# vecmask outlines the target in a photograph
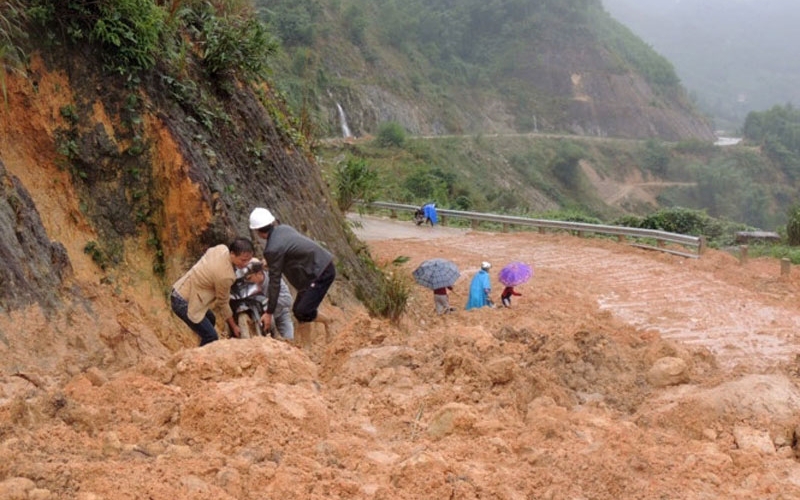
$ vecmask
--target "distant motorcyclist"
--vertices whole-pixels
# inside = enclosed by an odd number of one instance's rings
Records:
[[[415,220],[417,225],[422,225],[423,223],[427,223],[434,227],[438,222],[438,215],[436,209],[435,203],[428,203],[416,210],[415,215]]]

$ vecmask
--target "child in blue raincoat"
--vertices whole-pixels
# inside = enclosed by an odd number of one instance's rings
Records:
[[[466,306],[466,310],[487,306],[492,307],[493,303],[490,298],[491,288],[491,284],[488,271],[491,267],[490,263],[484,261],[481,266],[481,270],[474,276],[471,282],[468,300]]]

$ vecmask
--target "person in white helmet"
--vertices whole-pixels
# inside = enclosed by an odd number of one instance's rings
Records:
[[[267,292],[268,304],[262,320],[265,329],[269,328],[278,303],[281,280],[283,276],[297,291],[292,310],[293,314],[299,323],[296,333],[297,342],[303,347],[310,347],[310,324],[314,321],[324,322],[326,326],[331,321],[317,310],[335,279],[336,273],[332,254],[311,239],[301,234],[291,227],[280,223],[268,209],[259,207],[250,212],[249,227],[256,232],[259,237],[266,240],[263,253],[269,270],[269,284]]]
[[[481,269],[476,274],[471,281],[468,299],[466,306],[467,310],[486,306],[493,307],[493,303],[490,298],[491,288],[490,276],[488,271],[492,267],[489,262],[484,261],[481,265]]]

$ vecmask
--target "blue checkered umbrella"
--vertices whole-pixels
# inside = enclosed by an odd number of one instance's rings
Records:
[[[421,285],[434,290],[440,288],[452,286],[461,275],[455,263],[446,259],[440,258],[435,258],[424,261],[420,264],[418,268],[414,270],[412,274],[416,282]]]

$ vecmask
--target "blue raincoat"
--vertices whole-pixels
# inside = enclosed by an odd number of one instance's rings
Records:
[[[423,206],[423,214],[431,223],[433,225],[437,224],[438,222],[437,212],[434,203],[430,203]]]
[[[482,268],[473,278],[470,285],[470,289],[466,309],[478,308],[489,305],[489,294],[491,290],[491,286],[489,273]]]

